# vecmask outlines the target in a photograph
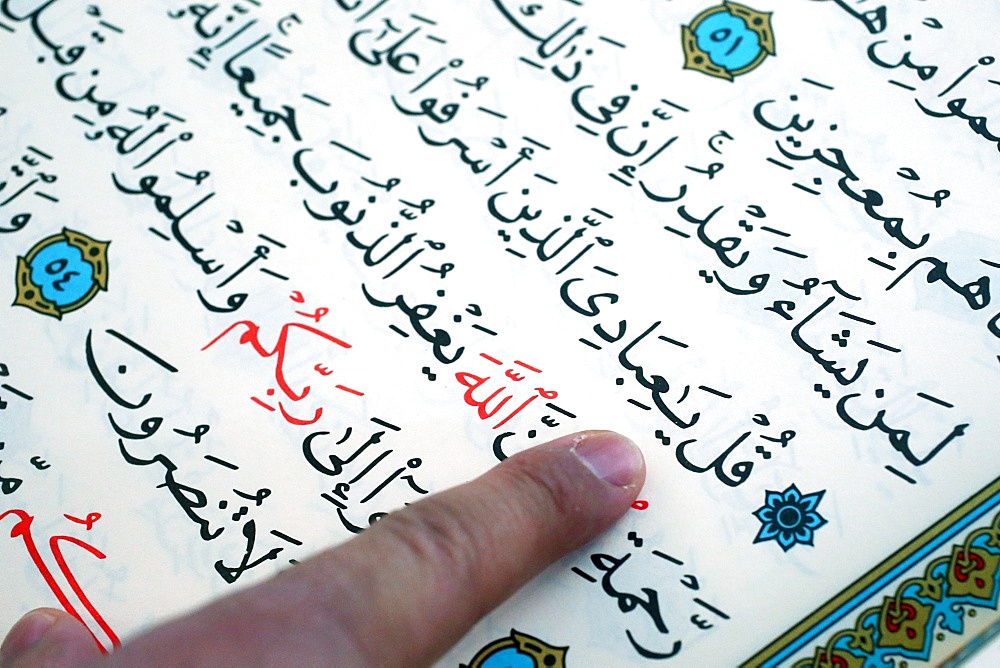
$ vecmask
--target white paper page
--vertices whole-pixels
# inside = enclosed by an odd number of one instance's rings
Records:
[[[22,532],[0,542],[6,572],[0,627],[64,594],[103,645],[265,577],[376,522],[382,514],[474,476],[521,449],[582,428],[615,429],[633,438],[645,452],[649,472],[640,502],[609,534],[553,567],[476,627],[441,663],[466,663],[514,629],[567,651],[566,665],[733,665],[748,658],[995,479],[1000,324],[991,291],[1000,267],[997,227],[1000,75],[993,33],[1000,13],[991,2],[756,2],[747,14],[741,5],[675,0],[431,3],[412,0],[209,3],[0,2],[0,299],[2,303],[0,499],[5,527]],[[971,628],[934,632],[963,643]],[[684,54],[692,38],[709,50]]]

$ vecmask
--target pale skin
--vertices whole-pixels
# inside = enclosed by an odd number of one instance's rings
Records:
[[[610,431],[589,431],[570,435],[514,455],[477,479],[439,493],[390,515],[355,539],[322,552],[271,579],[129,639],[112,656],[101,656],[85,627],[63,611],[43,607],[29,613],[13,626],[0,647],[0,667],[106,665],[262,665],[419,666],[431,664],[485,615],[552,563],[595,538],[624,514],[635,500],[646,476],[642,454],[631,441]]]

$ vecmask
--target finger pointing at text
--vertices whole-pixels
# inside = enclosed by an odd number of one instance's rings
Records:
[[[473,624],[554,561],[597,536],[617,520],[635,500],[646,475],[643,457],[634,443],[612,432],[590,431],[568,436],[514,455],[476,480],[434,495],[389,515],[357,538],[323,552],[269,580],[215,602],[202,609],[137,636],[103,662],[112,665],[261,665],[416,666],[430,664],[463,636]],[[64,666],[102,660],[84,626],[61,611],[43,609],[28,614],[12,628],[0,649],[0,666]]]

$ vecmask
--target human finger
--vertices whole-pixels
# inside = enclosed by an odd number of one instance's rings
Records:
[[[3,668],[38,667],[56,667],[80,665],[99,656],[99,649],[84,624],[63,611],[49,608],[39,608],[24,615],[10,630],[0,646],[0,664]]]
[[[234,594],[129,641],[109,659],[112,664],[319,665],[358,666],[427,665],[454,644],[473,624],[554,561],[587,542],[616,521],[635,499],[646,475],[642,455],[631,441],[611,432],[591,431],[571,435],[514,455],[475,480],[437,494],[387,516],[357,538],[319,554],[261,584]]]

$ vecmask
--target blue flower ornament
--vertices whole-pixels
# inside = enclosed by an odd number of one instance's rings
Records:
[[[803,495],[793,483],[782,492],[767,490],[765,505],[753,513],[762,525],[753,543],[776,540],[781,547],[786,552],[798,544],[813,545],[814,531],[828,522],[816,510],[825,493],[825,490]]]

